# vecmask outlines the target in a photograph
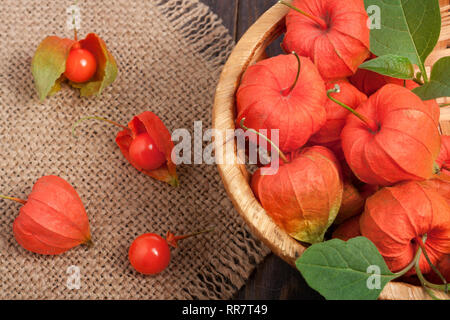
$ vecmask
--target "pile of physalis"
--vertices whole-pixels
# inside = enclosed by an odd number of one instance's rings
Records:
[[[237,110],[236,126],[247,131],[250,142],[263,147],[264,137],[278,149],[280,165],[275,174],[264,174],[261,166],[252,176],[251,187],[257,199],[274,222],[291,236],[309,247],[295,263],[309,285],[328,299],[376,299],[389,281],[396,279],[422,285],[432,298],[437,298],[434,289],[447,292],[450,279],[450,171],[450,140],[439,132],[440,107],[437,98],[450,96],[450,57],[441,58],[432,67],[430,77],[423,64],[438,42],[441,26],[439,2],[418,0],[398,1],[388,4],[380,0],[296,0],[280,4],[292,8],[286,17],[286,32],[282,46],[286,53],[257,62],[247,68],[236,94]],[[370,20],[366,8],[377,7],[382,18],[379,27],[368,28]],[[278,130],[278,144],[271,140],[271,130]]]

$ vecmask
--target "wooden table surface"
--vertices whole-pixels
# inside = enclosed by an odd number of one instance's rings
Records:
[[[260,300],[271,299],[321,299],[320,295],[310,288],[307,285],[299,272],[276,256],[271,254],[256,270],[246,284],[238,293],[235,298],[238,299],[256,299]],[[277,2],[276,0],[200,0],[206,4],[222,19],[223,23],[228,29],[236,43],[246,31],[256,20],[260,15]],[[276,43],[269,48],[268,54],[271,56],[282,52]]]

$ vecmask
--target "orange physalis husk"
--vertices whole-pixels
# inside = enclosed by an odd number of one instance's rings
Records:
[[[405,87],[410,90],[412,90],[420,86],[412,80],[407,80],[395,78],[383,75],[369,70],[363,69],[358,69],[356,73],[349,78],[350,83],[356,87],[360,91],[364,93],[368,96],[370,96],[387,84],[394,84]],[[432,113],[432,116],[437,126],[439,125],[440,115],[440,107],[436,100],[429,100],[423,102],[428,105]],[[372,55],[371,58],[376,58],[376,56]]]
[[[87,35],[85,39],[79,41],[81,48],[87,50],[93,54],[97,63],[97,70],[94,76],[88,82],[82,83],[76,83],[70,82],[70,85],[80,89],[80,95],[83,96],[100,95],[103,90],[114,82],[118,73],[118,68],[115,59],[110,52],[109,52],[105,43],[99,36],[94,33],[91,33]]]
[[[340,137],[342,130],[346,124],[346,120],[350,112],[329,99],[327,99],[325,106],[327,118],[325,125],[315,134],[310,139],[309,143],[321,145],[328,147],[328,145],[338,143],[340,148]],[[340,92],[330,94],[335,98],[354,109],[355,109],[363,102],[367,100],[367,96],[358,90],[346,80],[341,80],[337,81],[331,81],[326,83],[326,91],[334,88],[336,84],[340,86]]]
[[[368,16],[365,9],[363,0],[294,0],[292,5],[319,20],[322,24],[292,9],[286,17],[286,23],[287,31],[282,45],[286,52],[296,51],[300,55],[311,58],[322,76],[326,80],[348,77],[355,73],[359,65],[369,57],[369,29],[367,25]]]
[[[300,64],[300,73],[298,73],[299,62],[294,55],[281,55],[260,61],[248,67],[243,77],[236,95],[237,113],[237,118],[236,122],[238,127],[244,117],[246,126],[259,132],[264,129],[268,131],[264,134],[272,141],[271,130],[279,130],[279,140],[278,147],[284,152],[292,152],[304,146],[310,137],[324,125],[326,120],[326,111],[324,107],[326,100],[325,84],[317,70],[316,66],[307,58],[299,56]],[[293,88],[292,87],[298,74],[298,80]]]
[[[441,138],[441,147],[439,155],[436,161],[441,171],[442,172],[446,174],[450,174],[450,136],[442,135]]]
[[[439,153],[441,143],[438,128],[433,117],[431,108],[412,92],[401,86],[389,84],[383,87],[355,110],[371,122],[370,126],[354,115],[349,116],[341,135],[342,148],[348,164],[357,177],[362,181],[369,184],[387,186],[403,181],[412,180],[422,180],[430,178],[433,174],[435,161]]]
[[[360,225],[360,219],[361,215],[357,215],[344,221],[333,233],[331,238],[335,238],[340,239],[344,241],[348,241],[349,239],[361,236]]]
[[[354,216],[361,214],[363,210],[365,202],[365,198],[353,184],[348,181],[344,181],[342,203],[340,207],[339,212],[335,220],[335,224],[340,224]]]
[[[19,216],[15,220],[13,226],[13,231],[16,241],[27,250],[40,254],[51,255],[55,255],[60,254],[72,248],[81,244],[89,244],[91,241],[91,237],[88,218],[85,209],[81,200],[74,188],[67,182],[61,178],[56,176],[46,176],[41,178],[36,182],[23,207],[21,207]]]
[[[281,163],[277,173],[273,175],[262,175],[260,168],[253,174],[251,185],[254,193],[267,213],[279,227],[285,230],[289,235],[298,240],[309,243],[315,243],[323,241],[324,234],[334,221],[341,204],[343,188],[339,163],[331,151],[320,146],[303,149],[289,155],[289,163]]]
[[[166,182],[173,186],[178,186],[179,184],[178,177],[176,171],[176,166],[172,159],[172,151],[174,147],[170,133],[162,121],[153,112],[147,111],[134,117],[128,125],[131,130],[123,130],[117,134],[116,142],[125,158],[138,170],[151,177],[161,181]],[[148,133],[156,145],[157,149],[165,155],[166,159],[166,163],[161,167],[155,170],[148,171],[141,168],[133,162],[129,155],[129,150],[131,143],[136,136],[143,133]]]
[[[430,179],[419,182],[422,184],[432,189],[438,193],[447,200],[447,201],[450,206],[450,175],[446,173],[441,171],[440,173],[433,175]]]
[[[411,181],[382,189],[366,201],[365,210],[361,217],[360,223],[361,233],[375,244],[392,272],[400,271],[412,261],[419,247],[417,241],[427,234],[425,247],[431,262],[435,264],[446,254],[450,253],[450,207],[444,198],[432,189],[425,186],[419,182]],[[432,269],[422,254],[419,262],[422,273],[427,273]],[[407,274],[415,274],[414,269]]]

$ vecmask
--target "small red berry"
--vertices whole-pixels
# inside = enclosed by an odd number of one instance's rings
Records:
[[[93,54],[89,51],[85,49],[79,48],[79,46],[75,46],[70,52],[66,62],[66,69],[64,74],[70,81],[78,83],[82,83],[87,81],[91,79],[94,75],[96,71],[97,67],[97,63]]]
[[[136,136],[133,140],[131,144],[129,149],[129,153],[130,157],[135,164],[143,169],[148,171],[157,169],[161,167],[166,161],[166,157],[156,146],[153,140],[148,133],[143,133]]]
[[[159,235],[151,233],[147,233],[136,238],[130,247],[129,252],[129,261],[136,271],[146,275],[152,275],[160,273],[169,265],[170,259],[170,250],[167,241]]]

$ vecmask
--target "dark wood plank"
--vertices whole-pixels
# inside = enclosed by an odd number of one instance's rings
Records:
[[[276,256],[271,253],[266,259],[255,271],[250,278],[245,286],[240,290],[234,298],[239,300],[300,299],[321,299],[320,295],[310,288],[309,288],[299,272]],[[219,15],[235,40],[238,41],[251,25],[268,9],[277,2],[274,0],[200,0],[211,8],[213,12]],[[271,56],[281,53],[280,45],[281,39],[279,39],[268,48],[268,55]]]
[[[239,0],[238,10],[237,33],[238,40],[249,28],[260,16],[278,1],[272,0]]]
[[[277,2],[273,0],[200,0],[210,7],[222,20],[225,27],[227,27],[236,43],[253,23],[268,9]],[[268,56],[274,56],[282,53],[280,46],[282,38],[275,40],[267,49]]]
[[[217,14],[222,20],[224,25],[229,31],[235,41],[237,40],[237,26],[238,12],[239,0],[202,0],[200,1],[209,6],[213,12]]]
[[[249,279],[244,287],[235,295],[235,300],[319,300],[323,299],[321,295],[309,287],[299,272],[294,268],[271,253],[265,260],[255,271]]]
[[[237,37],[239,40],[242,36],[255,21],[264,13],[271,7],[278,2],[274,0],[239,0],[238,12],[237,27]],[[280,38],[274,41],[266,50],[268,56],[274,56],[282,53],[280,45],[282,40],[282,36]]]

